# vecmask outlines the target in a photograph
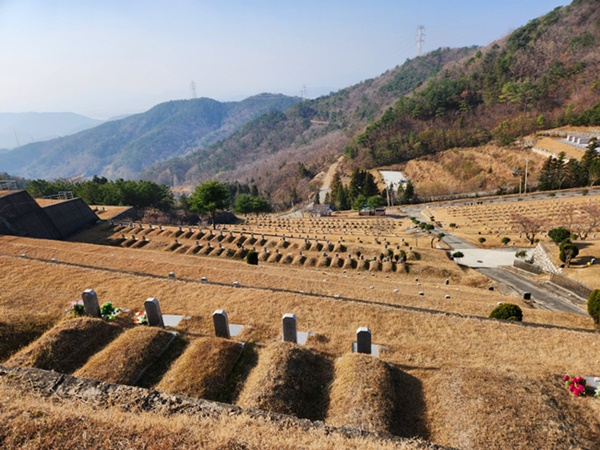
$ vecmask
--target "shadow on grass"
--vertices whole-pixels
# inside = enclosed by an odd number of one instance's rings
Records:
[[[258,354],[255,342],[251,340],[245,343],[243,350],[233,369],[227,379],[225,386],[218,399],[221,402],[233,404],[237,399],[250,372],[258,363]]]
[[[188,339],[179,335],[177,335],[166,351],[145,371],[141,379],[137,382],[136,386],[147,388],[152,388],[158,384],[164,375],[170,368],[174,361],[182,355],[189,343]]]
[[[0,362],[6,360],[21,349],[40,337],[48,330],[56,324],[57,320],[55,317],[48,315],[38,315],[34,316],[21,316],[12,318],[5,322],[0,322]]]
[[[394,402],[395,408],[393,413],[391,426],[390,429],[393,434],[401,437],[410,438],[417,437],[428,440],[430,436],[430,431],[427,427],[425,420],[426,407],[425,407],[422,384],[420,380],[405,372],[398,367],[392,366],[391,369],[392,381],[394,388],[395,397]]]

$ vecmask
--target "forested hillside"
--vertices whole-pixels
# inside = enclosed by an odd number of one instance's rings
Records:
[[[210,177],[219,176],[225,180],[236,180],[249,184],[257,183],[261,190],[271,194],[273,201],[287,203],[295,201],[297,196],[308,192],[307,185],[311,178],[341,154],[342,149],[356,134],[364,130],[367,124],[375,120],[401,97],[411,92],[449,63],[475,52],[475,48],[439,49],[425,56],[416,58],[378,77],[314,100],[306,100],[285,111],[274,111],[247,124],[226,140],[183,157],[161,163],[146,171],[144,177],[163,183],[192,186]]]
[[[100,175],[112,178],[136,178],[143,169],[156,162],[187,153],[193,149],[201,148],[225,138],[249,120],[273,110],[284,110],[300,100],[282,95],[262,94],[237,102],[222,103],[208,98],[172,101],[160,104],[146,112],[106,123],[71,136],[31,144],[20,147],[2,157],[2,169],[12,173],[31,178],[50,178]]]
[[[428,82],[416,93],[399,101],[345,149],[345,154],[361,165],[369,167],[399,163],[449,148],[476,146],[495,140],[499,145],[509,145],[520,137],[537,130],[566,125],[600,125],[600,75],[597,68],[600,58],[600,0],[576,0],[569,6],[557,8],[543,17],[536,19],[502,39],[477,52],[461,64],[450,67]]]
[[[284,113],[273,113],[248,124],[225,141],[182,158],[160,164],[147,171],[145,175],[162,182],[189,187],[206,178],[213,177],[257,184],[262,191],[270,193],[273,201],[288,204],[309,196],[315,186],[308,186],[312,177],[342,154],[346,156],[346,170],[394,165],[450,148],[474,147],[492,142],[506,146],[535,131],[563,125],[600,125],[600,76],[597,69],[600,61],[600,0],[576,0],[569,6],[559,7],[484,48],[478,49],[440,50],[410,61],[380,77],[315,100],[302,102]]]

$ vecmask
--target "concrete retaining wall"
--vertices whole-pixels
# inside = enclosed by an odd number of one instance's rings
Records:
[[[515,259],[513,263],[513,266],[520,269],[539,275],[545,273],[540,267],[530,263],[521,260]]]
[[[51,219],[26,191],[11,191],[0,196],[0,233],[5,234],[31,237],[47,239],[60,239],[61,235]]]
[[[96,222],[98,218],[85,202],[78,198],[65,201],[42,207],[25,191],[11,191],[0,195],[0,234],[12,235],[46,239],[62,239]]]
[[[587,299],[593,290],[592,288],[576,281],[563,275],[557,274],[553,274],[550,281],[582,297]]]
[[[50,205],[42,208],[56,227],[59,233],[61,238],[67,237],[95,223],[99,219],[96,215],[82,199],[78,198],[73,199]]]

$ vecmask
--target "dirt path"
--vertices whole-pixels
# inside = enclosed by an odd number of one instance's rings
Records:
[[[333,177],[335,174],[341,161],[343,160],[344,156],[342,155],[330,166],[323,180],[322,186],[319,190],[319,199],[321,204],[324,203],[326,194],[331,192],[331,188],[330,188]]]

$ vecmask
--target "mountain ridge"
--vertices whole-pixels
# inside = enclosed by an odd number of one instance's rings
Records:
[[[208,145],[227,136],[249,120],[273,109],[285,109],[300,100],[279,94],[260,94],[238,102],[220,102],[206,98],[187,100],[175,100],[157,105],[145,112],[106,122],[98,126],[67,137],[26,145],[15,149],[3,156],[3,170],[31,178],[57,178],[81,175],[88,177],[96,174],[112,178],[136,178],[141,170],[152,162],[160,161],[169,157],[185,154],[189,149]]]
[[[20,141],[25,140],[32,142],[37,142],[52,139],[61,136],[70,135],[101,124],[105,121],[96,119],[72,112],[30,112],[14,113],[6,112],[0,114],[0,152],[8,151],[16,147],[20,146]]]

